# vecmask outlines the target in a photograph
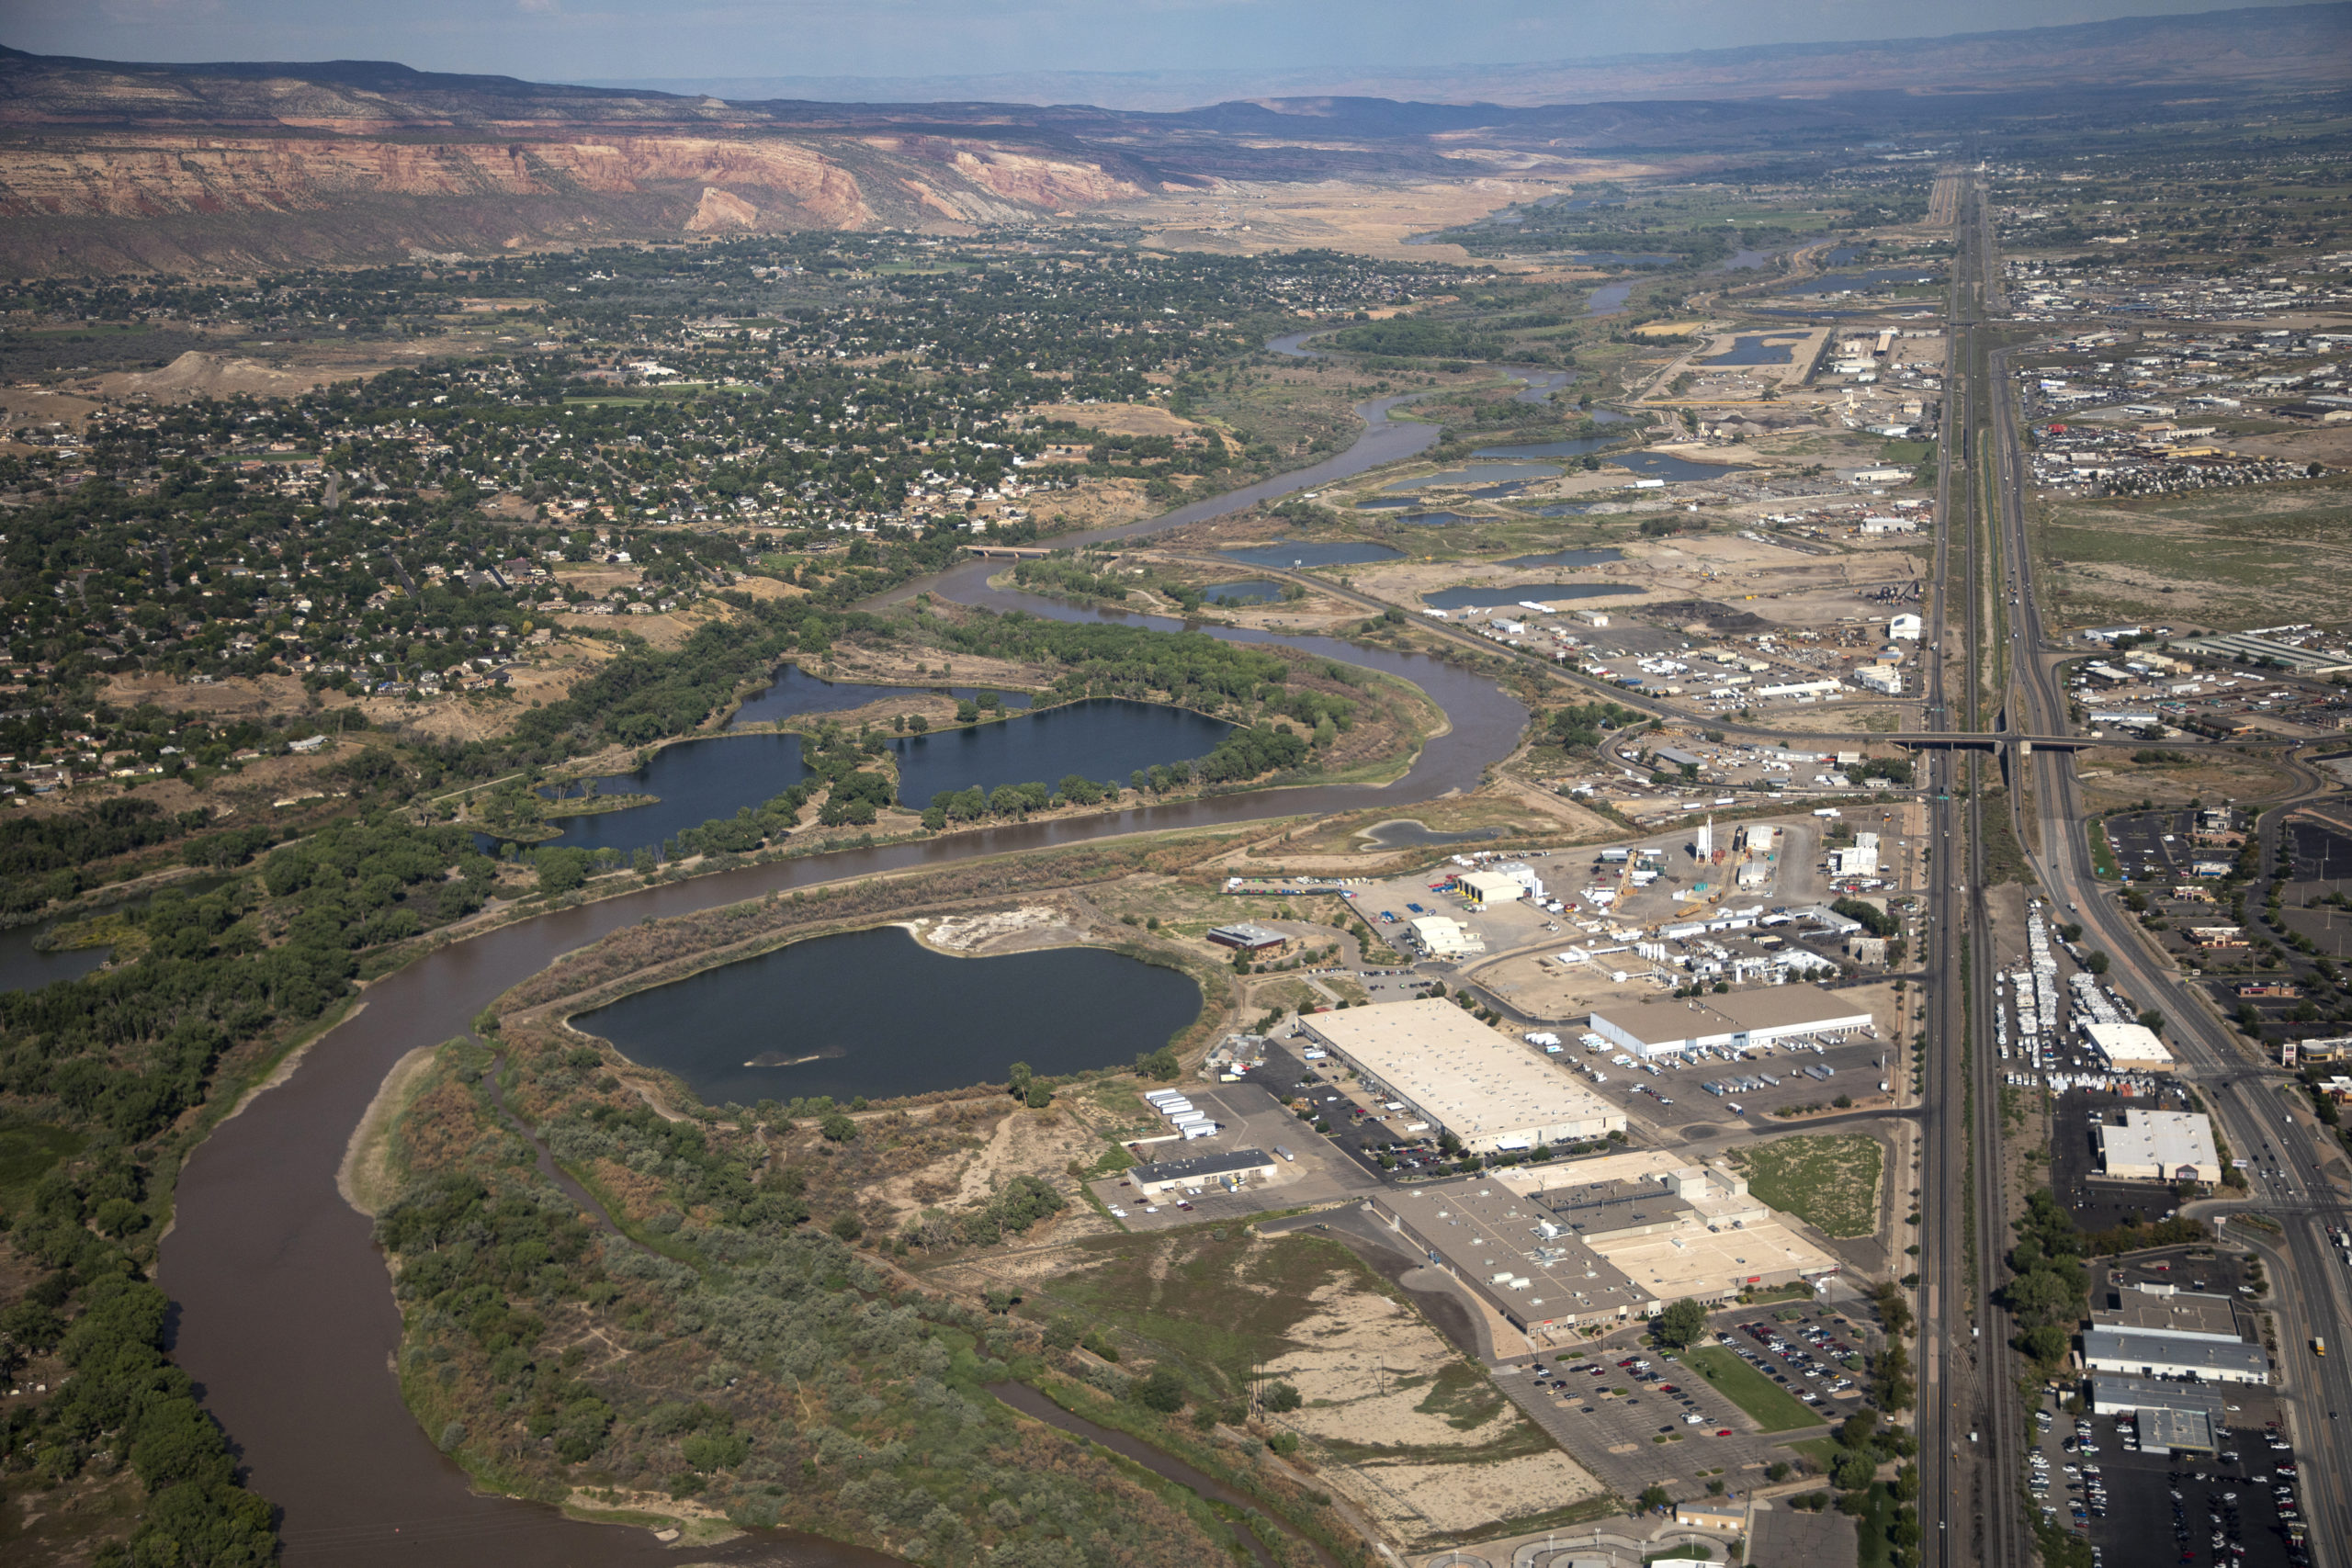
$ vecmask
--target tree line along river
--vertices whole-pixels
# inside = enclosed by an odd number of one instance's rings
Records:
[[[437,1451],[404,1406],[393,1368],[401,1325],[368,1219],[342,1200],[336,1179],[347,1145],[384,1077],[405,1053],[458,1036],[495,996],[568,953],[626,926],[828,882],[1123,834],[1415,802],[1478,785],[1484,768],[1516,744],[1528,713],[1492,682],[1428,656],[1215,626],[1208,634],[1238,642],[1287,641],[1315,654],[1407,679],[1427,692],[1451,720],[1391,785],[1313,785],[1133,807],[1075,819],[1004,825],[933,839],[746,867],[565,908],[439,949],[369,987],[359,1008],[313,1044],[293,1071],[224,1122],[187,1162],[178,1182],[174,1226],[161,1247],[160,1280],[175,1303],[173,1349],[250,1468],[249,1485],[281,1507],[285,1560],[291,1564],[433,1563],[437,1568],[591,1568],[677,1561],[646,1532],[576,1524],[542,1506],[475,1494],[462,1470]],[[1363,404],[1364,432],[1347,451],[1310,468],[1190,504],[1158,519],[1071,537],[1072,546],[1147,535],[1321,485],[1427,449],[1438,429],[1387,417],[1408,395]],[[926,591],[962,602],[1070,619],[1102,616],[1172,628],[1176,622],[1064,606],[989,587],[989,562],[974,559],[879,597],[876,606]],[[767,1532],[700,1553],[703,1559],[839,1568],[888,1560],[833,1541]]]

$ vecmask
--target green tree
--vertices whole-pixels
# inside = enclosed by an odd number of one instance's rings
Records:
[[[1135,1400],[1148,1409],[1163,1414],[1172,1414],[1182,1409],[1187,1400],[1189,1391],[1183,1379],[1173,1368],[1163,1364],[1156,1369],[1147,1377],[1131,1385]]]
[[[1652,1327],[1659,1343],[1679,1350],[1697,1343],[1706,1333],[1706,1315],[1704,1307],[1693,1299],[1682,1298],[1670,1303],[1662,1311]]]
[[[1263,1401],[1266,1409],[1277,1413],[1286,1413],[1299,1409],[1303,1403],[1302,1396],[1293,1385],[1285,1382],[1277,1382],[1267,1389]]]

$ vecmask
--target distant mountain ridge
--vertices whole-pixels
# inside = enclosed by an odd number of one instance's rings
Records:
[[[1601,158],[1696,167],[1734,153],[1858,146],[1890,135],[1941,146],[2003,118],[2134,124],[2150,100],[2178,90],[2177,60],[2200,49],[2199,95],[2325,88],[2352,99],[2342,30],[2352,26],[2352,3],[2099,24],[1937,40],[1945,59],[1975,58],[1978,79],[1908,85],[1865,56],[1910,45],[1810,46],[1670,57],[1716,78],[1707,90],[1530,103],[1451,102],[1350,92],[1235,98],[1171,112],[1005,102],[854,103],[785,97],[746,101],[718,95],[430,73],[383,61],[145,65],[0,51],[0,264],[18,271],[236,268],[746,231],[900,227],[964,231],[1241,181],[1447,180],[1574,174]],[[2066,80],[2048,84],[2006,66],[2023,51]],[[1758,71],[1773,72],[1776,93],[1745,90]],[[1508,96],[1510,67],[1479,80]],[[1805,83],[1851,70],[1832,87]]]
[[[1225,100],[1338,95],[1520,107],[1662,96],[1747,97],[1849,89],[1860,84],[1912,90],[2004,89],[2094,80],[2108,85],[2312,85],[2352,79],[2352,3],[2254,7],[1910,39],[1767,45],[1574,60],[1379,70],[1317,68],[1286,71],[1040,72],[899,77],[803,76],[598,79],[594,85],[755,100],[784,98],[859,102],[987,101],[1167,112]]]

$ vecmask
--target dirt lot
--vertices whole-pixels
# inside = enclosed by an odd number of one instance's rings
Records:
[[[2214,806],[2225,801],[2255,801],[2273,797],[2292,788],[2291,776],[2255,757],[2222,753],[2217,748],[2199,752],[2195,765],[2134,765],[2129,750],[2093,750],[2078,754],[2077,764],[2086,808],[2100,812],[2148,800],[2159,807],[2184,806],[2195,798]]]
[[[1201,428],[1157,405],[1125,403],[1044,404],[1028,411],[1033,421],[1066,420],[1083,427],[1113,434],[1183,436]]]

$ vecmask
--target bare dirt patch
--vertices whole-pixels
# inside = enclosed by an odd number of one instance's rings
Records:
[[[1030,410],[1034,420],[1067,420],[1080,426],[1113,434],[1183,436],[1194,433],[1201,427],[1155,405],[1128,403],[1046,404]]]

